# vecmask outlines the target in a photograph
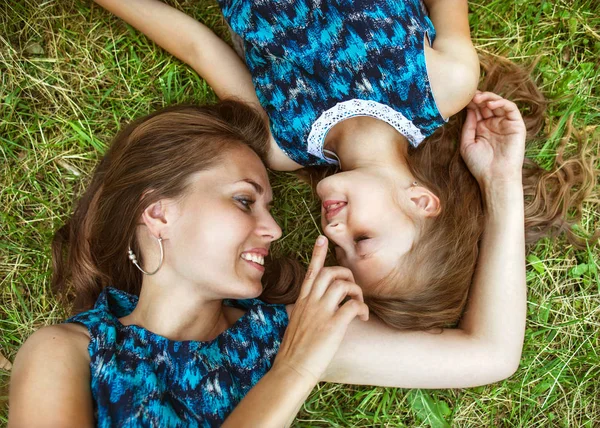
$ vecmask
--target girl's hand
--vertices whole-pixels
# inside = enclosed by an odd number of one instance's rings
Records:
[[[497,182],[516,182],[521,183],[525,146],[526,127],[516,105],[494,93],[486,92],[478,92],[467,107],[467,117],[463,127],[460,148],[462,156],[471,172],[483,188]]]
[[[366,321],[369,315],[368,308],[364,302],[361,288],[356,284],[350,270],[342,267],[323,267],[327,251],[327,239],[321,235],[317,240],[309,268],[298,299],[291,313],[289,322],[273,367],[277,366],[291,368],[306,380],[315,384],[322,378],[330,362],[338,349],[350,322],[357,316]],[[346,299],[348,301],[339,306]]]

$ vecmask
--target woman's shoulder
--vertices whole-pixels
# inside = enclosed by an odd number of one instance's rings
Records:
[[[89,360],[87,349],[90,341],[90,337],[86,327],[79,324],[58,324],[44,327],[36,331],[27,339],[19,351],[17,359],[26,360],[30,363],[34,363],[40,358],[46,360],[53,358],[63,358]]]
[[[61,324],[41,328],[31,335],[25,342],[19,351],[15,360],[11,376],[10,399],[11,406],[9,419],[16,425],[33,426],[40,424],[56,426],[84,426],[93,421],[93,414],[91,394],[89,390],[90,374],[89,365],[90,359],[87,349],[90,339],[84,326],[72,324]]]

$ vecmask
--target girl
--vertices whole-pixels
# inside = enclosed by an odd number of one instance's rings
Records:
[[[518,367],[524,331],[525,303],[523,200],[520,171],[523,158],[525,128],[515,105],[493,94],[481,94],[468,116],[461,147],[464,158],[483,188],[488,212],[480,267],[474,280],[470,305],[458,328],[436,334],[398,331],[371,318],[348,268],[322,268],[327,249],[324,240],[316,244],[309,270],[295,305],[272,305],[253,298],[265,292],[297,286],[268,277],[263,266],[271,243],[282,234],[269,212],[271,193],[266,171],[259,158],[266,154],[267,132],[255,110],[231,101],[212,107],[174,107],[138,120],[120,133],[97,169],[71,220],[54,236],[54,286],[70,297],[81,312],[63,324],[43,328],[30,337],[18,353],[11,380],[9,426],[234,426],[281,426],[289,423],[317,381],[409,387],[466,387],[492,382],[509,376]]]
[[[275,170],[295,170],[303,166],[337,164],[341,171],[322,180],[316,190],[322,202],[322,228],[334,245],[338,263],[351,269],[372,311],[385,322],[398,328],[425,329],[456,324],[464,308],[475,267],[483,225],[482,194],[455,147],[464,118],[455,117],[425,144],[420,143],[472,99],[479,78],[479,64],[468,33],[467,0],[427,0],[428,17],[420,0],[390,1],[298,1],[256,2],[249,0],[219,1],[225,18],[242,39],[247,65],[206,26],[157,0],[96,0],[99,4],[133,25],[174,55],[192,66],[211,86],[221,99],[235,97],[257,106],[270,126],[270,138],[267,165]],[[488,82],[502,76],[497,88],[527,103],[532,117],[542,118],[544,100],[524,72],[502,66],[489,71]],[[528,212],[543,232],[561,220],[552,214],[557,206],[571,206],[562,184],[554,189],[558,197],[540,201],[539,192]],[[529,177],[533,188],[544,184],[541,172]],[[528,131],[539,130],[540,120],[534,120]]]

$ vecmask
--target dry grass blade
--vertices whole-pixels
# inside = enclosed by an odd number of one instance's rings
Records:
[[[0,369],[4,370],[9,371],[12,369],[12,363],[5,357],[1,354],[0,355]]]

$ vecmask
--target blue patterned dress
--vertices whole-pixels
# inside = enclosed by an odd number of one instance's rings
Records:
[[[336,162],[323,154],[323,144],[328,131],[337,123],[352,116],[371,116],[387,122],[405,136],[412,145],[416,146],[445,122],[438,109],[430,87],[424,53],[424,44],[435,39],[435,31],[421,0],[218,0],[229,27],[242,38],[247,63],[260,102],[270,118],[271,132],[280,147],[292,159],[302,165],[316,165]]]
[[[246,313],[230,328],[210,342],[188,341],[172,341],[135,325],[123,326],[118,319],[131,313],[138,301],[137,297],[113,288],[107,288],[102,292],[93,309],[77,315],[66,321],[83,324],[88,329],[91,339],[88,349],[90,357],[91,387],[97,424],[101,427],[135,427],[142,426],[165,427],[201,427],[219,426],[236,405],[271,367],[288,323],[288,316],[284,305],[273,305],[254,299],[224,302],[229,306],[247,309]]]

